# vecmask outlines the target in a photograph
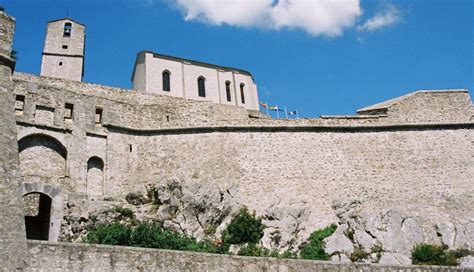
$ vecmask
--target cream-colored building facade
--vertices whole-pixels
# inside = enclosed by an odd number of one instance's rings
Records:
[[[252,76],[249,72],[239,69],[226,67],[170,56],[155,53],[147,51],[143,51],[138,53],[132,77],[133,89],[157,94],[222,104],[239,106],[252,110],[258,110],[259,107],[257,87]],[[201,91],[198,89],[201,83]]]

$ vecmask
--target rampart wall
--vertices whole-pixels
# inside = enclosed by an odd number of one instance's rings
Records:
[[[295,249],[315,230],[333,223],[341,223],[341,236],[347,227],[361,229],[365,249],[381,242],[389,253],[408,255],[413,245],[422,242],[444,243],[453,248],[474,246],[474,193],[472,185],[474,174],[472,106],[467,91],[419,92],[365,109],[364,114],[352,116],[326,116],[316,119],[286,120],[270,120],[262,114],[235,107],[130,91],[90,84],[35,76],[17,73],[15,77],[15,94],[26,96],[22,110],[17,110],[18,140],[27,147],[20,154],[20,165],[25,182],[40,187],[46,184],[60,191],[67,206],[80,207],[84,213],[112,204],[129,205],[125,199],[128,194],[168,183],[171,179],[178,182],[181,193],[172,192],[155,216],[169,228],[200,238],[204,237],[208,229],[215,228],[218,234],[230,218],[226,215],[244,205],[262,215],[267,228],[262,242],[264,246],[281,249]],[[54,240],[74,236],[74,217],[67,222],[56,221],[50,233],[61,233]],[[360,218],[349,227],[344,213],[355,209]],[[73,210],[64,207],[53,218],[69,217]],[[209,205],[220,212],[208,214],[199,210],[200,205]],[[343,252],[352,252],[359,242],[348,242]],[[65,103],[74,104],[73,114],[69,119]],[[396,113],[409,108],[413,110],[412,117]],[[103,111],[100,120],[95,115],[98,107]],[[54,143],[34,145],[41,141]],[[444,109],[436,113],[437,106]]]
[[[227,272],[248,271],[281,271],[296,272],[317,271],[338,272],[361,271],[376,272],[374,271],[395,272],[411,271],[415,272],[430,271],[469,271],[466,269],[460,268],[433,266],[396,266],[369,264],[345,264],[315,261],[268,258],[260,258],[233,256],[161,250],[106,246],[63,243],[51,243],[35,241],[30,241],[28,245],[31,265],[27,271],[98,271],[164,271],[168,272],[175,271],[223,271]]]

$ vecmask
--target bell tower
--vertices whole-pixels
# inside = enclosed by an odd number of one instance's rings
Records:
[[[41,76],[53,77],[78,81],[82,81],[84,70],[85,34],[85,26],[82,24],[68,18],[65,18],[48,22],[44,47],[42,55],[41,72]]]

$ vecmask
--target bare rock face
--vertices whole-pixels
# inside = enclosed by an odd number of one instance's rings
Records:
[[[457,222],[445,221],[433,225],[427,224],[428,220],[419,216],[411,215],[396,209],[386,211],[370,212],[363,209],[360,200],[346,201],[335,201],[332,206],[338,218],[338,228],[333,235],[325,239],[327,253],[335,258],[332,260],[339,260],[348,257],[353,261],[376,262],[386,264],[411,264],[411,251],[416,244],[425,243],[444,245],[451,249],[472,249],[474,239],[473,234],[474,225],[472,221],[464,222]]]
[[[326,247],[326,252],[331,255],[345,253],[343,254],[349,255],[353,253],[354,251],[354,246],[351,240],[346,236],[344,232],[340,231],[341,228],[338,228],[334,234],[329,237],[325,239]]]
[[[465,268],[474,268],[474,256],[467,256],[460,259],[460,261],[459,266]]]
[[[216,183],[190,180],[179,178],[172,178],[165,183],[156,185],[150,187],[156,194],[155,206],[156,212],[148,211],[144,217],[155,217],[158,221],[162,222],[164,226],[197,238],[199,240],[208,236],[212,236],[224,228],[223,223],[229,216],[233,210],[237,210],[239,205],[233,198],[232,193],[235,194],[238,189],[236,185],[230,184],[221,188]]]
[[[174,177],[162,183],[152,184],[136,188],[126,195],[124,201],[95,202],[93,206],[87,199],[71,199],[67,204],[67,211],[62,223],[60,240],[67,241],[81,241],[87,231],[101,224],[109,224],[117,221],[124,224],[131,225],[138,221],[157,223],[168,229],[192,236],[200,240],[206,237],[211,238],[217,237],[231,218],[231,212],[239,210],[240,206],[234,199],[233,194],[238,193],[238,186],[230,184],[220,187],[212,182],[197,181]],[[123,216],[120,208],[127,208],[133,212],[133,216]]]
[[[305,202],[291,202],[287,204],[283,204],[278,199],[268,210],[263,216],[263,222],[266,227],[262,241],[262,245],[267,248],[272,248],[277,249],[280,251],[287,251],[285,250],[295,251],[304,240],[305,230],[304,223],[307,222],[310,214]]]
[[[411,259],[406,255],[398,253],[394,253],[386,252],[388,253],[383,253],[379,261],[380,264],[389,265],[406,265],[411,264]]]

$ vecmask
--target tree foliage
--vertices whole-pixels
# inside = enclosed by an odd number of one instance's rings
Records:
[[[247,208],[243,207],[233,218],[227,227],[223,234],[223,240],[225,244],[245,244],[243,243],[256,244],[263,236],[263,231],[265,227],[262,222],[262,217],[256,217],[255,212],[251,214],[249,213]]]
[[[333,224],[323,229],[315,231],[311,234],[307,244],[303,247],[300,253],[300,257],[303,259],[326,260],[329,260],[330,256],[325,252],[325,244],[324,239],[332,235],[335,231],[337,227],[335,224]]]

